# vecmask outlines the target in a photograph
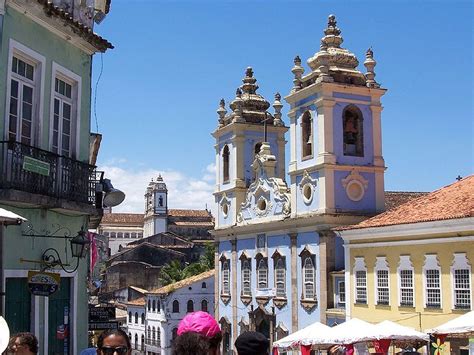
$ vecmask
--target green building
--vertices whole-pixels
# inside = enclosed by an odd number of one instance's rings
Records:
[[[111,0],[0,0],[0,207],[23,216],[28,220],[20,225],[0,227],[1,284],[0,311],[9,325],[11,332],[30,331],[39,338],[40,354],[77,354],[88,345],[88,304],[87,287],[88,257],[80,258],[72,256],[71,240],[91,228],[97,228],[103,212],[101,194],[96,192],[96,188],[103,178],[102,173],[96,171],[95,164],[101,135],[90,133],[92,55],[114,47],[109,42],[93,32],[93,24],[102,20],[109,10]],[[59,274],[59,290],[48,296],[32,294],[31,271],[45,271]]]

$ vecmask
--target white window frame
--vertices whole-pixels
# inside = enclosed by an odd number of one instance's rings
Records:
[[[339,278],[335,279],[336,292],[334,294],[334,300],[335,308],[345,308],[345,307],[347,300],[347,296],[345,279],[343,278]],[[344,291],[345,292],[341,292],[341,285],[343,285]],[[341,300],[341,294],[345,295],[343,300]]]
[[[374,296],[375,304],[378,305],[390,305],[391,301],[390,294],[390,270],[385,256],[379,256],[375,258],[377,259],[376,260],[374,272]],[[379,278],[378,271],[387,271],[387,284],[388,298],[387,303],[380,303],[379,294]]]
[[[411,255],[400,255],[399,265],[397,269],[398,287],[398,305],[404,307],[415,307],[416,305],[415,274],[413,265],[411,261]],[[402,297],[401,276],[401,272],[406,270],[411,271],[412,277],[412,304],[402,304]]]
[[[257,259],[257,269],[256,267],[257,275],[257,289],[259,290],[268,288],[268,262],[267,258],[262,257]],[[262,285],[264,282],[265,286],[261,288],[261,283]]]
[[[51,86],[50,116],[49,147],[51,152],[53,148],[54,111],[54,101],[57,96],[62,99],[55,91],[55,82],[56,78],[66,82],[72,86],[72,96],[71,101],[72,105],[71,112],[71,124],[70,131],[71,141],[69,157],[76,158],[78,157],[80,150],[80,135],[82,86],[82,78],[77,74],[53,61],[52,65]],[[61,134],[61,130],[59,130],[58,147],[60,147],[59,143]],[[61,149],[59,149],[57,154],[62,155]]]
[[[310,254],[307,254],[302,257],[302,275],[303,299],[306,300],[315,300],[316,298],[316,272],[315,259],[314,255]],[[307,279],[306,274],[306,262],[309,258],[312,267],[311,270],[313,274],[312,279]],[[306,285],[312,285],[312,289],[313,297],[308,297]]]
[[[365,262],[364,257],[355,257],[354,265],[353,270],[353,277],[354,283],[353,287],[354,297],[354,304],[368,304],[367,280],[367,268]],[[362,286],[358,286],[357,277],[357,272],[364,272],[365,274],[365,287]],[[358,296],[358,289],[365,289],[365,300],[359,299]]]
[[[473,299],[472,272],[471,265],[467,257],[466,253],[454,253],[453,258],[451,269],[451,276],[452,298],[452,310],[473,310]],[[455,270],[468,270],[469,280],[469,293],[470,307],[468,308],[456,307],[456,299],[455,278]]]
[[[43,126],[43,114],[45,69],[46,61],[45,57],[26,46],[10,38],[9,43],[6,94],[4,139],[9,140],[9,111],[11,91],[11,81],[14,76],[11,69],[12,68],[13,56],[17,57],[28,63],[33,65],[35,70],[34,77],[33,107],[32,116],[31,139],[31,146],[37,146],[41,148],[45,148],[41,141]],[[21,138],[16,141],[21,142]]]
[[[443,300],[441,269],[438,258],[436,254],[426,254],[422,272],[423,272],[423,281],[424,303],[424,308],[434,308],[438,309],[442,308]],[[439,305],[429,304],[428,301],[428,292],[427,271],[434,270],[438,271],[439,296],[440,302],[439,300]],[[433,287],[429,289],[434,289]]]
[[[229,261],[230,260],[227,259],[223,260],[221,265],[222,271],[222,277],[221,294],[226,295],[230,295],[230,268]],[[224,266],[228,266],[225,269]]]
[[[252,292],[251,273],[251,259],[246,258],[241,261],[241,294],[244,296],[251,296]],[[248,281],[248,291],[246,286],[245,285],[246,281],[247,283]],[[245,266],[248,265],[248,268]]]
[[[276,297],[282,298],[286,298],[287,297],[286,288],[286,261],[284,257],[278,257],[274,263],[275,263],[274,274],[275,281]],[[279,289],[278,285],[282,285],[281,289],[283,290],[282,294],[278,294]],[[282,280],[279,279],[279,272],[282,272],[283,274]]]

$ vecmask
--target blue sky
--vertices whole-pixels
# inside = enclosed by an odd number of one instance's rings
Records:
[[[143,212],[143,196],[147,183],[161,171],[170,190],[169,203],[172,208],[204,208],[206,203],[211,207],[214,187],[214,141],[210,134],[217,126],[216,112],[220,98],[232,99],[248,65],[252,66],[260,87],[259,92],[271,102],[277,90],[285,97],[291,89],[293,59],[298,53],[304,62],[317,51],[329,14],[335,14],[344,39],[343,47],[355,53],[362,64],[366,49],[372,45],[377,62],[376,79],[388,91],[383,98],[382,126],[383,134],[383,152],[387,167],[385,178],[385,190],[430,191],[453,182],[458,174],[465,176],[473,173],[473,4],[468,1],[207,1],[113,0],[110,15],[94,30],[114,44],[115,48],[104,54],[102,75],[98,84],[96,111],[99,130],[103,138],[98,164],[113,181],[114,185],[127,193],[127,199],[116,211]],[[94,89],[101,70],[101,55],[94,57]],[[283,109],[286,124],[288,106]],[[92,126],[95,131],[96,123],[93,114]]]

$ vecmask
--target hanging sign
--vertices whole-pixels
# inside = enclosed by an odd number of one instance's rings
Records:
[[[28,271],[28,286],[29,290],[33,295],[44,296],[48,296],[54,293],[59,289],[60,283],[60,274],[56,273],[45,272],[35,271]]]

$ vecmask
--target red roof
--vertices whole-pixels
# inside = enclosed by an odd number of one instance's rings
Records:
[[[207,210],[202,210],[182,209],[168,209],[168,215],[172,217],[205,217],[212,218],[211,212]]]
[[[452,219],[465,218],[474,216],[474,174],[457,182],[417,198],[415,198],[401,205],[355,225],[337,228],[335,230],[345,230],[388,226],[393,225],[417,223]]]
[[[102,218],[101,225],[107,224],[130,224],[143,225],[144,214],[128,213],[105,213]]]

